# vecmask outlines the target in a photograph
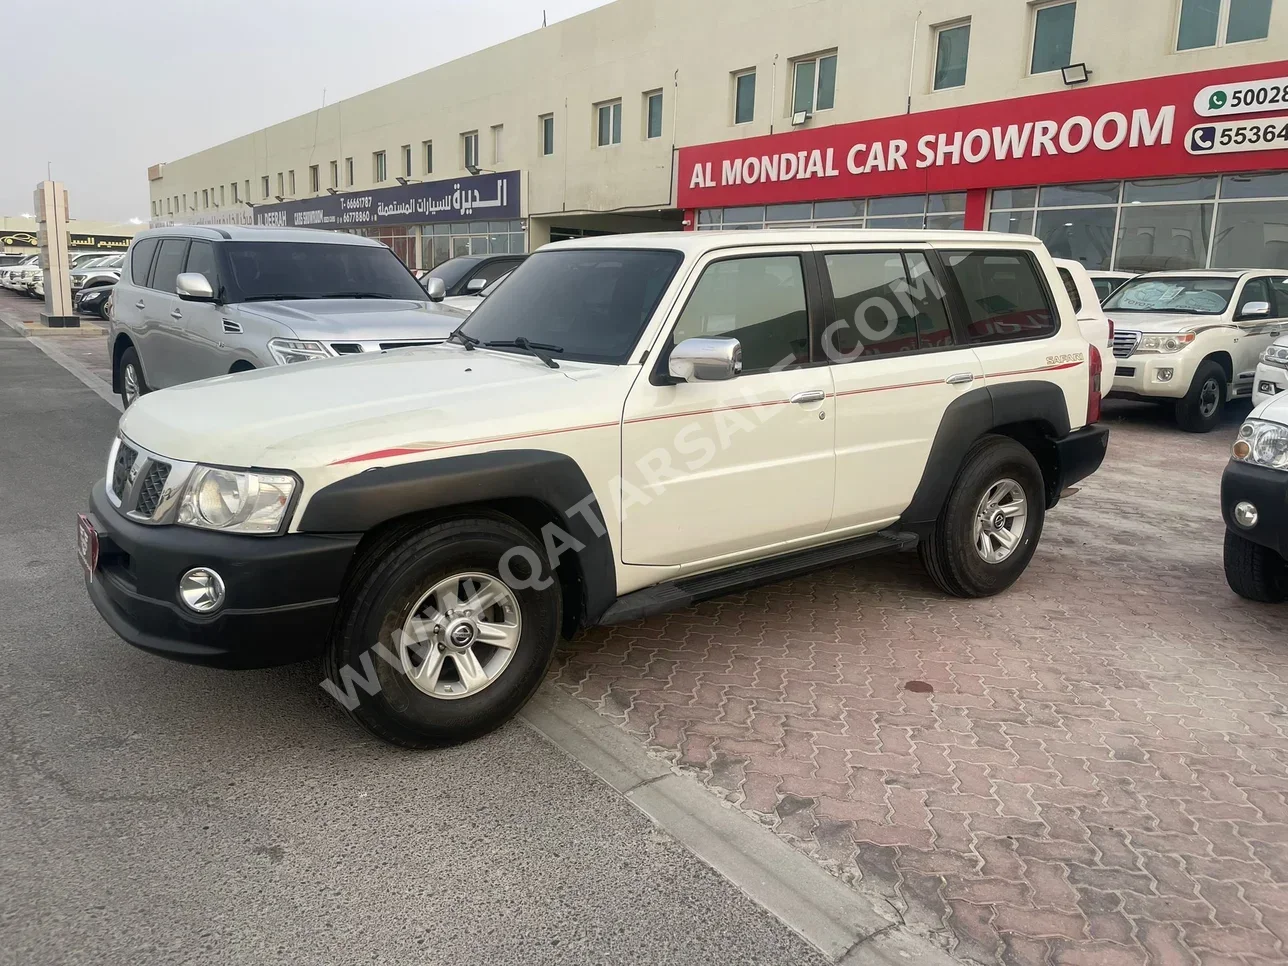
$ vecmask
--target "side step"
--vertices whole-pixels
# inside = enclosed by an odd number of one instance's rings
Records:
[[[887,530],[842,542],[809,549],[661,584],[628,594],[617,599],[598,621],[599,625],[622,624],[683,608],[699,601],[781,580],[826,567],[873,555],[914,549],[919,541],[915,534]]]

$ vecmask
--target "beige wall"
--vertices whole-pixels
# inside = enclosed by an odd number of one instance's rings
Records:
[[[150,193],[160,204],[159,220],[218,220],[222,212],[207,209],[167,216],[164,200],[222,186],[251,181],[251,200],[261,202],[260,178],[267,173],[275,195],[278,172],[296,171],[297,197],[308,197],[308,165],[317,163],[324,191],[332,159],[340,162],[343,191],[344,158],[354,157],[355,189],[373,187],[373,151],[387,151],[389,186],[401,171],[401,145],[413,145],[415,179],[440,179],[464,175],[461,133],[478,130],[483,167],[522,170],[524,214],[668,208],[673,199],[672,147],[764,134],[789,128],[791,60],[808,52],[838,50],[836,108],[814,116],[811,127],[903,113],[910,104],[914,113],[1062,89],[1060,74],[1027,75],[1035,4],[1019,0],[620,0],[607,6],[160,167]],[[1268,41],[1178,53],[1173,50],[1181,0],[1077,0],[1073,61],[1086,61],[1099,84],[1288,58],[1288,3],[1276,3]],[[967,83],[963,88],[933,93],[934,27],[969,17],[972,25]],[[623,100],[622,144],[608,149],[594,146],[594,104],[616,98]],[[732,125],[732,72],[757,69],[756,116],[750,124]],[[663,138],[644,140],[644,93],[664,90]],[[556,116],[555,155],[539,157],[539,117],[550,112]],[[421,144],[433,139],[435,172],[424,174]],[[493,157],[490,128],[503,125],[503,156]]]

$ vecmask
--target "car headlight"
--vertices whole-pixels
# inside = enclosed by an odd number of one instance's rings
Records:
[[[1288,345],[1281,346],[1276,344],[1269,347],[1264,351],[1261,357],[1261,362],[1273,366],[1284,368],[1288,368]]]
[[[1237,461],[1288,471],[1288,427],[1282,424],[1249,418],[1241,427],[1233,447],[1233,458]]]
[[[1171,353],[1180,351],[1192,343],[1195,338],[1195,333],[1191,332],[1145,335],[1141,338],[1134,351],[1138,353]]]
[[[303,341],[283,339],[271,339],[268,344],[271,353],[276,362],[280,365],[311,361],[318,359],[329,358],[335,356],[327,344],[317,341]]]
[[[197,466],[188,479],[179,507],[178,524],[225,532],[252,534],[273,534],[280,531],[297,484],[295,476]]]

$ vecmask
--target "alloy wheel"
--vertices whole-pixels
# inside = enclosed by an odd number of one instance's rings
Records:
[[[1006,560],[1020,545],[1028,519],[1028,504],[1023,488],[1017,481],[1007,478],[991,485],[978,504],[974,518],[973,537],[975,548],[984,561],[991,564],[999,564]]]

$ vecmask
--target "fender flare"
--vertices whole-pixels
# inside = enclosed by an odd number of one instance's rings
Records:
[[[551,521],[582,546],[574,554],[582,588],[583,606],[578,623],[590,626],[617,598],[615,558],[608,528],[591,486],[577,461],[564,454],[539,450],[502,450],[440,458],[370,469],[320,489],[309,501],[299,524],[299,533],[365,533],[395,518],[469,505],[481,507],[507,500],[532,500],[542,504]],[[539,544],[544,535],[535,533]]]
[[[973,389],[959,396],[946,409],[931,447],[920,482],[911,502],[901,517],[899,527],[923,534],[936,522],[956,479],[964,457],[976,440],[998,428],[1019,423],[1036,424],[1047,439],[1062,439],[1070,434],[1068,407],[1063,390],[1053,383],[1040,381],[1023,381]]]

